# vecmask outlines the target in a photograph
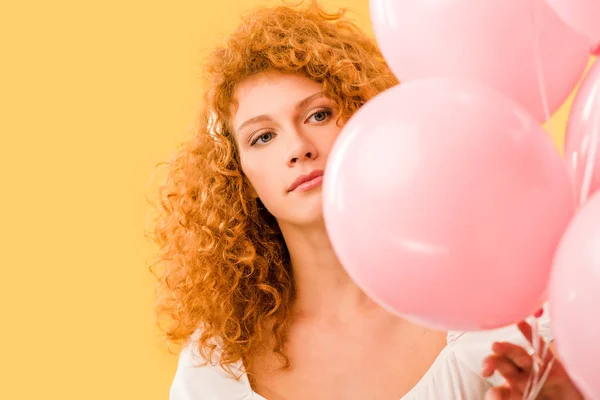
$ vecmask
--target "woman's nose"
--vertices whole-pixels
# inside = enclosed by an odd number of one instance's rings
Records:
[[[287,158],[287,163],[290,167],[296,164],[300,161],[314,160],[317,156],[317,149],[313,146],[301,146],[303,147],[292,150]]]
[[[316,146],[311,142],[305,138],[299,136],[296,142],[286,157],[288,166],[292,166],[296,164],[300,161],[313,160],[318,157],[318,152]]]

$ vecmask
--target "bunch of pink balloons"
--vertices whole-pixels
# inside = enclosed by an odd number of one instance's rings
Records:
[[[427,326],[448,330],[470,330],[494,328],[512,324],[534,313],[550,297],[558,344],[564,346],[566,363],[581,379],[589,393],[597,393],[600,378],[588,383],[592,369],[576,365],[600,358],[600,204],[600,199],[581,204],[600,187],[600,132],[600,63],[595,66],[581,85],[571,114],[564,160],[541,126],[575,89],[588,65],[591,48],[600,41],[593,23],[586,19],[600,0],[427,0],[370,0],[371,15],[377,42],[392,71],[402,83],[369,100],[346,124],[331,153],[324,178],[324,216],[331,242],[345,269],[366,294],[392,312]],[[595,347],[594,358],[581,358],[583,348]],[[586,341],[577,342],[576,330],[586,330]],[[586,318],[583,311],[596,313]],[[553,260],[560,245],[559,258]]]

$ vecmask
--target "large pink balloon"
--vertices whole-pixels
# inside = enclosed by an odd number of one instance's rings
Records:
[[[542,71],[550,112],[554,112],[574,89],[587,65],[591,44],[588,39],[569,28],[543,0],[370,0],[371,18],[379,47],[397,77],[402,81],[439,76],[455,77],[480,80],[503,92],[520,103],[539,121],[546,120],[538,81],[538,56]],[[534,21],[539,35],[539,52],[536,53]]]
[[[547,0],[548,4],[552,7],[561,18],[574,29],[587,36],[591,39],[596,41],[600,40],[600,0]]]
[[[600,400],[600,372],[597,367],[600,359],[600,193],[596,193],[579,211],[568,228],[557,252],[549,287],[549,307],[558,353],[567,370],[575,382],[586,395],[589,400]]]
[[[569,168],[573,175],[577,194],[584,199],[589,195],[600,189],[600,62],[596,61],[586,76],[577,93],[570,113],[565,140],[565,157]],[[590,162],[590,178],[584,179],[588,162]],[[589,183],[585,180],[589,179]]]
[[[535,312],[542,303],[555,248],[574,209],[574,198],[569,177],[558,152],[539,124],[515,103],[498,92],[475,82],[433,79],[406,83],[386,91],[367,103],[348,121],[330,155],[324,179],[324,216],[333,247],[349,274],[367,295],[394,312],[426,325],[444,329],[464,330],[499,327],[518,321]]]

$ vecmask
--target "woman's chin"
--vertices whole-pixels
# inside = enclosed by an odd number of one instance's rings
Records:
[[[286,209],[278,219],[281,222],[301,227],[308,227],[322,226],[324,223],[324,217],[322,199],[320,195],[309,199],[306,198],[290,207]]]

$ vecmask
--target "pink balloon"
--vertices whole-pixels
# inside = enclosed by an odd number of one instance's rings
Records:
[[[587,198],[591,194],[600,189],[600,62],[595,62],[582,83],[577,93],[570,113],[565,140],[565,155],[568,166],[573,175],[577,195],[583,199]],[[584,179],[588,160],[592,156],[589,183]]]
[[[472,81],[439,79],[406,82],[381,94],[367,103],[349,120],[332,149],[324,177],[324,217],[333,247],[348,273],[367,295],[391,311],[425,325],[443,329],[467,330],[499,327],[519,321],[539,309],[546,289],[554,250],[574,209],[574,196],[565,166],[547,134],[518,104],[488,87]]]
[[[391,68],[400,81],[439,76],[445,76],[479,80],[501,91],[521,104],[539,121],[546,120],[538,79],[538,69],[541,65],[550,112],[554,112],[574,89],[587,65],[591,44],[588,39],[569,28],[543,0],[483,0],[477,1],[447,0],[370,0],[371,19],[379,46]],[[539,37],[539,52],[536,51],[535,31]],[[537,27],[534,31],[533,21]]]
[[[598,360],[600,360],[600,192],[594,195],[578,212],[569,226],[559,246],[551,275],[549,290],[549,309],[558,352],[568,372],[589,400],[600,399],[600,373],[598,369]]]
[[[600,40],[600,0],[547,0],[548,4],[552,7],[561,18],[574,29],[587,36],[594,41]]]

